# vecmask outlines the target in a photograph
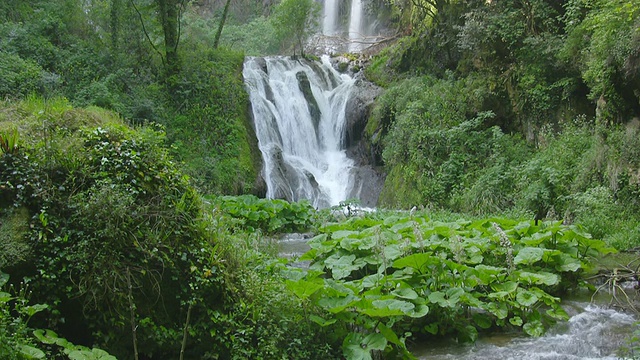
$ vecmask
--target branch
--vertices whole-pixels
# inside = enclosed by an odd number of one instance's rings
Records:
[[[163,54],[157,48],[151,39],[145,27],[143,17],[141,13],[135,4],[134,0],[130,0],[131,5],[132,5],[136,12],[138,16],[144,33],[147,39],[154,50],[160,55],[162,61],[163,67],[165,64],[165,59]]]
[[[177,23],[178,21],[178,32],[176,42],[174,49],[175,52],[177,52],[178,45],[180,41],[181,35],[181,20],[185,5],[185,0],[181,0],[179,5],[178,16]]]
[[[137,345],[137,327],[135,319],[135,305],[133,301],[132,289],[131,276],[129,268],[127,268],[127,276],[128,296],[130,312],[130,317],[132,333],[132,337],[134,354],[134,359],[139,360]]]
[[[183,333],[183,337],[181,346],[180,355],[179,359],[182,360],[184,359],[184,353],[186,348],[186,344],[188,335],[188,331],[190,320],[191,313],[193,305],[193,300],[189,305],[187,312],[187,316],[184,327]]]

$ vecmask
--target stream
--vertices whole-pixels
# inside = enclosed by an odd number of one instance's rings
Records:
[[[422,360],[481,359],[554,360],[591,359],[618,359],[616,352],[620,347],[625,345],[628,337],[632,331],[635,320],[633,316],[611,309],[581,301],[564,301],[564,307],[571,317],[568,321],[559,323],[547,331],[544,336],[537,338],[528,337],[521,334],[509,334],[499,333],[486,336],[481,336],[475,344],[461,345],[451,341],[444,341],[438,344],[419,344],[412,348],[412,353]]]
[[[497,333],[481,335],[474,344],[459,344],[453,340],[445,339],[436,342],[408,344],[409,349],[419,360],[510,360],[538,360],[619,359],[615,354],[621,346],[625,346],[635,327],[636,318],[629,314],[608,307],[611,297],[608,293],[602,292],[592,300],[590,292],[584,291],[569,296],[563,303],[563,307],[570,317],[569,321],[556,323],[544,336],[537,338],[529,337],[520,333]],[[280,256],[293,259],[309,250],[308,241],[310,234],[288,234],[279,239]],[[293,262],[293,266],[306,267],[309,263]]]

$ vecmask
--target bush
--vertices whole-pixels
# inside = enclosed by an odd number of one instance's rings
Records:
[[[11,98],[21,98],[31,93],[35,93],[41,91],[43,77],[44,73],[43,69],[34,61],[26,60],[17,55],[0,51],[0,98],[10,97]]]
[[[169,140],[176,145],[173,149],[177,158],[185,163],[187,172],[192,175],[198,188],[205,193],[238,195],[252,192],[260,166],[260,155],[256,141],[251,135],[253,131],[247,111],[249,103],[241,73],[243,58],[241,54],[222,50],[206,50],[197,47],[183,68],[182,74],[183,80],[178,86],[173,100],[181,107],[180,114],[168,120],[166,128]]]
[[[206,224],[201,221],[202,211],[200,198],[170,158],[165,145],[164,133],[157,127],[126,128],[120,119],[103,110],[77,110],[56,106],[51,111],[35,111],[35,117],[44,116],[48,125],[46,142],[39,142],[26,135],[21,153],[0,155],[0,197],[17,208],[26,210],[30,219],[27,232],[32,256],[14,266],[16,272],[28,275],[35,290],[34,298],[43,303],[61,304],[47,320],[49,325],[57,327],[68,337],[85,342],[100,341],[117,355],[132,354],[131,338],[137,336],[140,349],[147,353],[179,354],[187,311],[192,314],[193,324],[207,321],[204,299],[219,301],[224,295],[216,252],[209,240]],[[21,129],[30,129],[32,119],[28,116],[17,126]],[[23,103],[23,109],[33,109],[38,101]],[[74,326],[70,332],[59,322],[63,319]],[[199,338],[192,341],[194,349],[207,340]],[[97,122],[105,127],[89,126]]]
[[[235,222],[243,229],[250,232],[259,231],[268,234],[306,231],[311,226],[312,218],[313,208],[307,200],[294,203],[290,203],[284,200],[276,199],[271,200],[265,199],[260,199],[251,195],[246,195],[237,197],[225,196],[213,199],[213,204],[221,213],[236,220]]]

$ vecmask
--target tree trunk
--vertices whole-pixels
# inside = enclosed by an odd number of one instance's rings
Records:
[[[225,5],[223,11],[222,17],[219,24],[214,40],[214,44],[213,45],[214,49],[218,49],[219,42],[224,25],[225,24],[231,0],[226,0]]]
[[[165,65],[165,73],[166,79],[169,79],[173,76],[179,73],[180,67],[179,59],[178,55],[179,31],[180,12],[179,8],[181,4],[181,0],[157,0],[160,19],[164,37],[164,48],[166,64]]]

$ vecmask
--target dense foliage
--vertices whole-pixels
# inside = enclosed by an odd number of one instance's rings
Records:
[[[262,199],[249,195],[235,197],[231,196],[225,196],[214,199],[213,203],[217,211],[221,212],[223,216],[227,216],[230,223],[235,222],[237,226],[245,231],[253,232],[258,231],[267,234],[298,232],[303,232],[309,229],[312,224],[312,214],[314,209],[308,201],[303,201],[294,203],[290,203],[284,200],[276,199],[272,200]]]
[[[81,358],[306,359],[412,357],[406,346],[409,340],[444,335],[472,341],[480,333],[506,327],[537,336],[552,322],[565,318],[557,294],[580,283],[581,276],[590,270],[589,256],[610,251],[597,237],[622,250],[640,245],[640,6],[636,1],[610,0],[521,1],[369,0],[365,6],[402,35],[395,45],[372,57],[364,75],[387,89],[377,100],[364,135],[388,175],[380,204],[396,208],[441,209],[485,217],[499,213],[530,220],[520,222],[496,218],[439,222],[414,214],[371,214],[334,224],[345,216],[337,208],[316,213],[308,204],[223,195],[265,192],[257,180],[260,162],[241,73],[244,55],[300,53],[318,18],[316,1],[48,0],[5,0],[0,5],[0,358]],[[309,272],[293,268],[277,257],[277,233],[317,231],[305,259],[313,262]]]
[[[560,298],[554,296],[578,285],[582,271],[589,271],[589,258],[612,251],[601,240],[595,240],[578,228],[565,226],[560,222],[535,224],[531,221],[520,222],[496,218],[473,221],[439,222],[420,216],[389,216],[380,220],[375,215],[327,225],[320,229],[321,234],[310,240],[311,250],[299,259],[312,261],[309,272],[288,282],[288,286],[302,299],[310,301],[325,310],[325,315],[312,317],[320,326],[336,326],[339,337],[344,339],[343,352],[346,359],[369,359],[378,352],[412,358],[406,347],[406,342],[420,336],[453,334],[461,341],[474,341],[480,332],[495,326],[520,328],[529,335],[540,336],[549,323],[569,318],[560,305]]]
[[[442,1],[386,2],[397,14],[397,24],[413,33],[378,55],[366,70],[367,76],[388,89],[377,102],[366,130],[368,141],[377,152],[388,175],[379,203],[384,206],[409,208],[419,206],[479,214],[503,213],[525,215],[537,219],[550,218],[583,224],[590,232],[621,248],[639,246],[637,161],[633,160],[638,147],[639,85],[637,81],[640,13],[637,3],[617,0],[556,2],[537,0],[533,1],[464,2]]]
[[[59,2],[34,0],[30,1],[10,1],[0,9],[0,50],[0,98],[21,99],[33,93],[48,98],[64,96],[75,106],[98,106],[116,111],[133,125],[151,121],[164,125],[171,143],[175,143],[174,154],[185,163],[187,172],[198,180],[197,187],[206,192],[237,194],[252,192],[259,166],[259,155],[247,114],[248,100],[241,77],[243,55],[226,49],[212,50],[196,31],[182,28],[182,15],[190,10],[184,1],[168,0],[142,1],[100,1],[88,3],[74,0]]]

